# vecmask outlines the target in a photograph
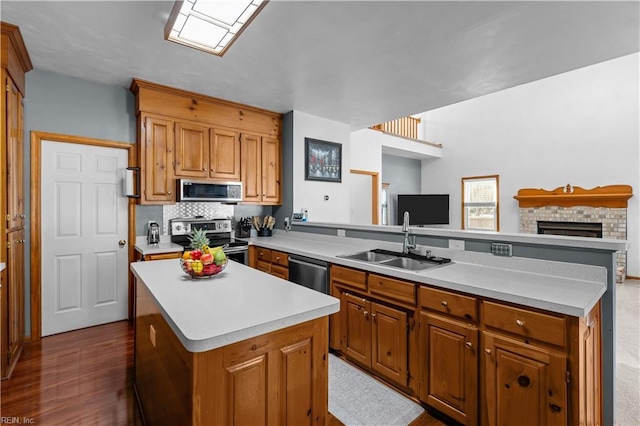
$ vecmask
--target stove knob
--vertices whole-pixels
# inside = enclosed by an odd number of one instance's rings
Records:
[[[182,230],[182,225],[178,224],[176,226],[175,224],[175,229],[178,231]]]

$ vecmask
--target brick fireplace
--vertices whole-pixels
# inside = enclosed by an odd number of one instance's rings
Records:
[[[540,189],[521,189],[515,197],[520,202],[519,217],[519,232],[524,233],[544,233],[548,234],[606,238],[611,239],[627,239],[627,201],[632,195],[630,186],[624,185],[615,185],[595,188],[590,190],[568,185],[551,191]],[[626,277],[626,252],[617,252],[616,282],[622,282]]]

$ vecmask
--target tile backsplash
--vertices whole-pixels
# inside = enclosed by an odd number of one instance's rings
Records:
[[[169,220],[175,218],[202,216],[207,219],[214,218],[224,218],[233,219],[234,215],[234,206],[232,205],[213,202],[179,202],[174,205],[163,205],[163,234],[169,234]]]

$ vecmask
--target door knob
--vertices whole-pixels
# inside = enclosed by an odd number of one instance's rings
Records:
[[[126,244],[126,242],[123,238],[121,241],[120,239],[118,243],[120,247],[124,247]]]

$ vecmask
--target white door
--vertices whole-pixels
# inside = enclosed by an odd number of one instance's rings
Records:
[[[121,183],[123,172],[128,163],[127,150],[59,142],[43,141],[41,151],[41,250],[42,336],[125,319],[128,314],[128,247],[126,243],[128,228],[128,199],[124,196]]]
[[[360,224],[369,225],[373,223],[372,212],[372,176],[367,174],[351,173],[349,178],[350,192],[350,201],[351,205],[350,220],[350,224]]]

